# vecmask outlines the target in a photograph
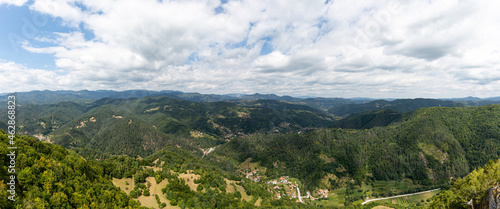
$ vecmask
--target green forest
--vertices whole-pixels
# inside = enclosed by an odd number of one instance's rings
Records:
[[[143,201],[155,200],[147,207],[160,208],[310,208],[372,208],[382,204],[394,208],[467,208],[469,203],[479,207],[486,204],[491,189],[498,187],[500,150],[500,105],[468,106],[464,103],[445,103],[433,100],[398,100],[387,103],[358,104],[349,107],[364,107],[359,110],[352,109],[353,114],[332,114],[332,110],[326,111],[327,104],[333,105],[334,100],[301,100],[290,98],[286,101],[265,99],[273,96],[257,95],[260,99],[210,102],[188,101],[162,96],[149,96],[137,98],[85,98],[48,104],[29,104],[20,106],[17,114],[18,134],[15,139],[17,147],[16,170],[16,192],[19,201],[12,202],[5,198],[0,201],[1,208],[146,208]],[[309,190],[315,195],[321,190],[330,190],[329,198],[299,201],[286,195],[295,187],[281,184],[277,187],[268,183],[284,176],[289,177],[304,194]],[[0,157],[4,163],[0,169],[0,193],[7,197],[10,178],[8,149],[2,149]],[[390,201],[377,201],[362,206],[363,200],[437,189],[441,190],[426,196]],[[260,170],[258,180],[245,177],[252,170]],[[1,147],[7,147],[8,136],[1,130]],[[378,109],[363,108],[381,105],[398,108]],[[335,100],[342,108],[348,108],[339,100]],[[428,105],[453,107],[419,107]],[[201,95],[191,95],[193,100]]]
[[[103,173],[103,167],[99,165],[94,161],[88,161],[72,151],[70,151],[61,146],[38,141],[30,137],[25,136],[15,137],[17,149],[15,173],[17,177],[15,190],[16,197],[16,201],[11,201],[4,197],[0,201],[1,208],[22,208],[24,209],[61,208],[141,208],[140,204],[114,186],[106,177]],[[0,192],[2,197],[9,195],[7,184],[10,180],[10,175],[7,164],[10,161],[7,148],[1,150],[0,158],[3,162],[0,168]],[[1,147],[7,147],[9,139],[3,131],[0,131]]]
[[[470,208],[469,200],[474,207],[475,208],[488,208],[491,201],[496,199],[496,204],[500,203],[500,196],[498,191],[500,191],[500,160],[490,160],[483,168],[474,170],[470,174],[463,178],[458,179],[454,184],[451,189],[443,192],[436,196],[430,206],[430,208],[436,209],[441,208]],[[493,191],[497,190],[497,192]]]

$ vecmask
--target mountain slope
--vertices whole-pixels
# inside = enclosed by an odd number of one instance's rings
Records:
[[[469,173],[471,168],[477,168],[487,163],[489,159],[500,159],[500,104],[481,107],[455,108],[434,107],[430,108],[424,108],[405,114],[400,121],[385,127],[378,127],[362,130],[330,129],[322,129],[303,134],[294,134],[271,136],[260,135],[241,139],[235,139],[216,150],[216,154],[223,156],[228,156],[242,162],[250,158],[266,167],[268,171],[277,175],[285,175],[291,173],[300,177],[311,187],[319,185],[321,179],[329,174],[333,174],[339,177],[346,176],[354,178],[355,182],[361,183],[362,179],[389,180],[399,180],[407,177],[425,185],[446,184],[451,177],[460,177]],[[336,184],[333,180],[332,186]]]
[[[33,104],[17,107],[18,132],[26,134],[42,134],[51,141],[69,148],[77,149],[80,154],[85,156],[102,157],[113,155],[146,156],[166,146],[178,146],[189,151],[200,152],[197,148],[213,147],[232,137],[249,135],[259,133],[284,133],[324,127],[329,125],[334,121],[328,113],[308,106],[273,100],[259,100],[240,103],[226,102],[191,102],[168,97],[141,97],[143,98],[121,99],[103,98],[87,104],[81,104],[73,102],[63,102],[55,104],[37,105]]]
[[[428,107],[435,107],[439,106],[444,107],[462,107],[466,105],[457,102],[441,100],[433,99],[398,99],[393,101],[377,100],[362,104],[347,104],[339,105],[329,109],[328,112],[338,116],[346,116],[355,113],[359,113],[367,111],[379,110],[384,109],[389,109],[394,110],[400,112],[407,112],[414,111],[421,108]]]
[[[91,162],[87,161],[77,154],[62,147],[43,142],[37,141],[32,138],[23,136],[15,138],[16,146],[16,162],[15,166],[16,184],[16,193],[15,202],[10,201],[6,198],[10,193],[6,184],[11,180],[7,168],[7,164],[3,164],[0,168],[0,193],[2,197],[0,201],[2,208],[118,208],[141,208],[139,204],[117,188],[107,179],[103,176],[101,167]],[[8,140],[7,135],[0,130],[1,147],[7,147]],[[4,162],[8,162],[7,149],[2,149],[0,159]]]
[[[76,120],[70,122],[53,132],[51,137],[53,142],[64,146],[68,148],[76,148],[81,154],[86,156],[91,155],[95,157],[106,157],[99,153],[107,153],[115,155],[142,156],[146,156],[168,145],[173,146],[180,146],[190,150],[197,150],[191,146],[187,146],[185,142],[174,136],[167,135],[158,131],[152,126],[137,118],[130,116],[110,105],[103,105],[84,114]]]
[[[474,208],[484,209],[497,208],[500,206],[500,196],[498,191],[500,190],[500,160],[492,160],[481,169],[472,171],[471,173],[462,179],[458,179],[450,190],[444,191],[434,198],[431,204],[431,208],[441,209],[442,208],[451,208],[458,209],[462,208],[466,209],[471,208],[468,203],[470,200]]]
[[[374,127],[385,126],[397,121],[401,120],[403,113],[388,109],[381,109],[383,110],[368,111],[361,113],[357,114],[353,114],[345,118],[335,122],[331,127],[335,128],[354,129],[369,129]]]

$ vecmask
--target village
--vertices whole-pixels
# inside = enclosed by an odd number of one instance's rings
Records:
[[[315,198],[308,189],[305,196],[301,196],[301,193],[299,188],[299,184],[297,181],[293,181],[287,176],[282,176],[278,179],[273,179],[264,183],[270,186],[267,191],[274,195],[276,199],[280,199],[285,197],[292,198],[297,198],[296,202],[300,202],[304,203],[303,199],[308,199],[312,201],[317,200],[321,198],[328,198],[329,190],[325,189],[319,189]],[[262,177],[259,173],[259,168],[254,170],[246,173],[246,178],[251,180],[255,182],[262,182]]]

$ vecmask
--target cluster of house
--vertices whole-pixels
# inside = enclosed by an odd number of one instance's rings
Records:
[[[293,187],[292,187],[289,189],[291,190],[286,192],[285,196],[291,196],[293,198],[297,198],[297,194],[296,191],[293,190]],[[281,193],[278,191],[276,191],[276,197],[277,199],[281,199]],[[274,186],[273,189],[276,190],[280,190],[280,187],[278,186]],[[275,192],[273,191],[268,189],[268,191],[272,194]]]
[[[261,180],[261,176],[259,174],[258,176],[259,169],[257,169],[253,171],[246,174],[246,178],[256,182],[259,182]]]
[[[287,176],[282,176],[281,178],[280,176],[279,183],[285,184],[288,184],[289,183],[288,180],[289,177]],[[267,185],[271,184],[275,185],[278,184],[278,180],[273,180],[266,183],[269,184]]]
[[[328,189],[324,189],[323,191],[323,189],[319,189],[317,193],[318,193],[319,196],[320,194],[320,198],[323,197],[323,198],[327,198],[329,193],[329,190]]]
[[[37,138],[41,141],[43,141],[49,143],[53,143],[50,138],[51,137],[45,136],[42,134],[36,134],[33,136]]]
[[[326,188],[325,190],[321,189],[317,192],[319,196],[320,197],[316,198],[312,196],[310,191],[309,190],[305,193],[308,194],[305,196],[300,197],[302,198],[308,198],[311,200],[316,200],[320,198],[328,198],[329,191]],[[287,191],[285,195],[284,193],[284,196],[291,196],[292,198],[296,198],[298,197],[296,191],[293,189],[298,186],[297,184],[293,185],[294,184],[290,184],[290,191]],[[276,197],[277,199],[281,199],[281,194],[279,191],[281,188],[279,186],[275,186],[271,189],[278,190],[276,193]],[[274,193],[273,190],[270,190],[268,189],[269,192]]]
[[[289,177],[287,176],[283,176],[276,180],[272,180],[267,182],[266,184],[269,185],[275,185],[271,188],[273,189],[268,189],[269,192],[273,194],[275,193],[277,199],[281,199],[282,195],[279,190],[282,188],[277,184],[286,184],[290,187],[290,191],[286,191],[286,194],[283,194],[283,196],[288,196],[292,198],[298,198],[297,193],[297,191],[293,189],[299,186],[297,182],[293,183],[288,181]],[[246,178],[254,181],[257,182],[261,181],[261,177],[262,176],[258,175],[259,170],[257,169],[255,170],[246,174]],[[319,189],[318,192],[319,198],[328,198],[329,191],[326,189]],[[310,200],[314,200],[319,199],[312,196],[310,191],[307,191],[307,196],[303,196],[300,198],[309,198]]]

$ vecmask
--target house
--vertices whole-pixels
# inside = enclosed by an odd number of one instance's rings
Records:
[[[279,181],[284,184],[287,184],[288,182],[286,177],[284,176],[280,177],[280,180]]]
[[[252,178],[253,174],[251,173],[247,173],[246,176],[246,178]]]
[[[292,198],[297,198],[296,192],[293,192],[292,194]]]
[[[329,190],[328,189],[322,190],[324,189],[320,189],[319,188],[318,193],[320,196],[320,197],[327,198],[329,193]]]
[[[278,193],[276,194],[277,198],[277,199],[281,199],[281,197],[280,193]]]
[[[267,182],[268,186],[270,184],[276,185],[278,183],[276,182],[278,181],[275,180]]]
[[[328,198],[329,192],[327,189],[325,189],[323,195],[324,198]]]
[[[279,190],[280,189],[279,186],[274,186],[273,189],[278,189]]]

